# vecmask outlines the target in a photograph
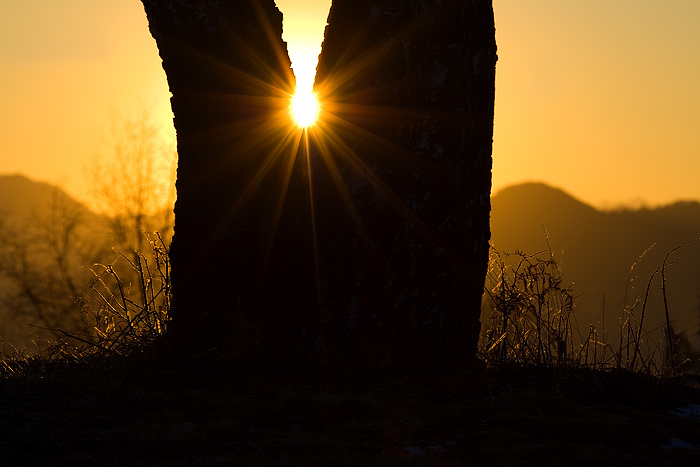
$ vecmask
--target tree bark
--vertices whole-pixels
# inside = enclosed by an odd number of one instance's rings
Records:
[[[299,199],[294,213],[283,210],[284,203],[299,195],[297,185],[303,182],[303,167],[295,158],[296,147],[288,112],[289,99],[295,86],[285,43],[281,40],[282,16],[272,0],[242,0],[220,1],[196,0],[143,0],[151,32],[157,43],[172,95],[171,101],[178,142],[177,199],[175,207],[175,231],[171,249],[173,299],[171,334],[175,354],[182,358],[212,354],[212,358],[219,358],[223,352],[260,334],[262,327],[267,335],[274,336],[285,331],[285,318],[292,316],[283,308],[287,300],[293,304],[302,278],[290,274],[294,255],[299,255],[300,232],[292,233],[299,223],[296,212],[303,213],[304,201]]]
[[[313,176],[318,237],[332,242],[319,242],[320,272],[324,300],[322,306],[326,339],[333,343],[350,334],[369,365],[405,363],[414,367],[432,368],[474,363],[479,329],[480,305],[488,259],[496,44],[492,3],[486,0],[335,0],[331,9],[314,86],[324,106],[323,121],[313,135],[317,139]]]

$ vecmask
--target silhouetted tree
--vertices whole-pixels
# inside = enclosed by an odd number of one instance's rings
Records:
[[[149,112],[143,111],[138,118],[113,123],[110,141],[96,153],[92,163],[90,185],[95,203],[109,221],[109,228],[114,237],[114,246],[124,253],[133,267],[121,268],[120,275],[123,280],[139,282],[140,273],[132,274],[144,268],[143,261],[154,263],[151,246],[148,242],[156,232],[169,243],[174,221],[173,214],[176,153],[160,137],[159,128],[149,120]],[[138,284],[141,304],[148,301],[145,284]]]
[[[135,257],[134,251],[145,253],[149,248],[146,242],[146,236],[158,231],[164,238],[169,239],[174,221],[172,209],[175,199],[174,181],[177,157],[173,148],[164,143],[157,126],[151,121],[148,112],[144,110],[138,118],[114,120],[110,137],[96,152],[88,169],[90,178],[89,187],[93,196],[93,201],[103,215],[108,217],[116,246]]]
[[[478,339],[480,304],[488,260],[491,171],[496,50],[492,1],[336,0],[332,4],[314,86],[326,110],[317,139],[317,168],[312,174],[317,202],[318,236],[335,240],[320,244],[321,278],[331,278],[323,283],[328,298],[323,304],[327,332],[337,337],[351,332],[358,335],[369,361],[378,364],[402,362],[425,367],[472,363]]]
[[[140,119],[117,121],[112,130],[112,139],[94,155],[87,183],[103,216],[96,215],[57,188],[35,199],[25,196],[31,211],[22,216],[14,208],[0,219],[0,315],[3,321],[0,327],[0,337],[11,346],[23,341],[22,350],[35,351],[70,333],[84,342],[95,342],[107,327],[127,326],[137,313],[133,309],[157,310],[160,320],[169,302],[167,291],[154,298],[154,294],[168,279],[156,276],[167,267],[163,262],[173,224],[174,172],[175,155],[168,151],[155,127],[144,112]],[[121,316],[114,315],[121,308],[114,304],[123,292],[130,304],[129,311],[120,310]],[[36,337],[37,346],[31,345],[30,336]],[[156,241],[156,250],[147,240]]]
[[[336,356],[371,365],[402,363],[468,363],[474,359],[479,327],[479,308],[488,258],[491,146],[493,120],[495,45],[491,1],[426,2],[418,1],[336,1],[331,12],[315,87],[326,102],[325,120],[309,132],[312,149],[308,160],[304,155],[303,133],[290,127],[287,109],[294,82],[281,29],[282,16],[271,0],[206,1],[142,0],[171,89],[179,156],[175,232],[171,251],[174,299],[172,328],[175,352],[181,356],[221,351],[254,336],[257,350],[268,343],[278,349],[298,346],[333,367]]]
[[[266,309],[270,315],[283,313],[264,299],[276,295],[264,290],[266,271],[278,269],[267,266],[287,188],[290,170],[294,164],[294,150],[287,140],[291,127],[287,113],[288,99],[295,86],[285,43],[281,39],[282,16],[272,0],[243,0],[223,2],[143,0],[150,29],[157,43],[172,95],[171,101],[178,142],[177,200],[175,205],[176,225],[171,251],[173,289],[172,332],[176,353],[181,355],[198,354],[230,344],[240,325],[262,319]],[[292,288],[279,283],[276,293],[293,301]],[[272,322],[268,318],[265,330],[271,335]]]
[[[91,273],[84,267],[104,259],[106,249],[90,224],[96,217],[56,189],[40,212],[34,212],[24,218],[18,218],[17,213],[2,216],[0,220],[0,314],[3,318],[0,334],[9,345],[22,344],[20,350],[35,351],[45,346],[47,341],[60,335],[58,328],[72,332],[84,327],[85,321],[73,299],[85,295],[85,286],[90,283]]]

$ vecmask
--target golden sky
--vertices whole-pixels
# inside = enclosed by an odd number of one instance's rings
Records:
[[[644,201],[654,205],[682,199],[700,199],[700,0],[494,0],[499,58],[497,69],[494,145],[494,190],[515,183],[535,180],[547,182],[599,207]],[[132,117],[147,108],[168,139],[174,139],[165,76],[139,0],[0,0],[0,174],[22,173],[38,180],[59,183],[81,199],[87,196],[85,170],[109,134],[111,121]],[[285,16],[284,30],[293,63],[298,66],[318,54],[330,0],[277,0]]]

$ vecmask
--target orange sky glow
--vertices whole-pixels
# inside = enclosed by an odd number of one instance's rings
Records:
[[[700,199],[700,27],[700,2],[693,0],[527,0],[494,0],[499,58],[497,66],[493,182],[494,190],[519,182],[537,180],[560,187],[584,201],[603,207],[640,203],[659,204],[681,199]],[[175,139],[165,76],[139,0],[0,1],[0,174],[22,173],[38,180],[57,183],[82,200],[89,198],[87,168],[98,153],[114,119],[130,119],[146,110],[161,129],[164,140],[173,145]],[[311,86],[330,0],[277,0],[285,16],[284,35],[300,86]]]

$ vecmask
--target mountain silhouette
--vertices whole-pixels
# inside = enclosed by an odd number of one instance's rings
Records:
[[[48,325],[28,312],[37,308],[57,310],[71,305],[71,292],[66,289],[59,290],[62,281],[55,279],[66,273],[79,280],[81,286],[89,286],[90,272],[84,267],[90,267],[106,249],[100,243],[109,236],[107,219],[93,212],[59,188],[51,184],[34,181],[22,175],[0,175],[0,351],[8,352],[14,347],[32,352],[35,346],[31,342],[35,340],[41,342],[48,334],[40,328]],[[32,291],[25,294],[22,290]],[[76,310],[75,317],[80,318]]]
[[[574,292],[577,297],[575,315],[581,330],[604,320],[609,334],[619,333],[619,319],[625,319],[622,310],[625,305],[631,306],[637,297],[643,298],[651,276],[672,249],[700,237],[700,202],[684,201],[660,207],[604,211],[598,210],[574,198],[562,190],[540,183],[527,183],[503,189],[492,196],[492,244],[499,252],[511,253],[517,250],[532,254],[551,248],[562,267],[565,283],[574,283]],[[700,328],[700,243],[693,243],[682,248],[668,258],[672,264],[665,269],[669,313],[676,331],[685,331],[689,337],[697,334]],[[654,330],[654,338],[659,339],[665,313],[661,292],[661,276],[658,272],[652,281],[645,320],[647,330]]]
[[[605,326],[610,336],[618,332],[623,306],[633,304],[636,297],[643,297],[650,277],[662,263],[667,253],[682,244],[700,237],[700,202],[684,201],[654,208],[599,210],[576,199],[562,190],[542,183],[526,183],[505,188],[493,194],[491,215],[492,245],[501,253],[521,252],[532,254],[546,250],[549,246],[561,265],[565,283],[572,283],[576,300],[575,314],[580,330],[602,321],[605,313]],[[81,216],[82,223],[91,229],[89,235],[106,235],[106,218],[93,212],[56,186],[31,180],[21,175],[0,176],[0,225],[29,226],[67,212]],[[666,270],[668,308],[676,329],[694,337],[700,329],[700,242],[683,247],[669,258],[672,263]],[[657,273],[652,284],[646,320],[648,330],[654,330],[654,339],[660,339],[665,316],[661,290],[661,276]],[[8,321],[0,307],[0,320]]]
[[[150,246],[143,233],[151,233],[161,227],[160,234],[168,242],[171,208],[151,216],[144,214],[136,224],[133,218],[122,213],[111,217],[94,212],[59,188],[48,183],[38,182],[21,175],[0,176],[0,351],[8,351],[13,345],[31,352],[37,351],[31,340],[40,342],[58,328],[70,332],[87,326],[83,313],[87,305],[98,310],[103,304],[98,294],[91,292],[90,285],[96,280],[91,268],[103,272],[103,267],[94,264],[110,265],[108,269],[116,274],[126,290],[132,290],[139,279],[128,258],[134,258],[134,251],[139,250],[146,265],[150,254]],[[75,297],[80,297],[84,306],[78,307]]]
[[[0,175],[0,219],[6,223],[25,225],[33,223],[39,219],[49,219],[57,214],[57,210],[63,212],[86,217],[85,221],[94,221],[101,217],[90,210],[81,203],[77,201],[59,187],[48,183],[34,181],[25,176],[16,174],[17,175]]]

